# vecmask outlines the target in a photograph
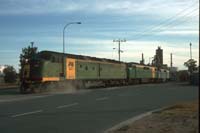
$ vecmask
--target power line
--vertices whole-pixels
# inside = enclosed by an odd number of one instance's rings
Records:
[[[195,5],[196,5],[196,2],[193,2],[191,5],[186,8],[185,8],[177,13],[176,15],[172,16],[167,19],[163,21],[162,21],[156,25],[154,25],[145,29],[146,30],[142,30],[144,31],[139,33],[141,34],[136,35],[136,39],[137,37],[142,35],[148,31],[151,31],[155,29],[159,26],[161,26],[167,23],[168,22],[172,21],[173,19],[177,19],[177,15],[178,16],[185,13],[186,11]]]
[[[164,24],[168,21],[171,21],[172,19],[177,18],[178,15],[182,14],[195,5],[196,5],[196,2],[193,2],[195,3],[191,3],[193,4],[191,5],[177,13],[177,14],[165,20],[164,20],[156,25],[150,27],[146,29],[142,32],[139,33],[144,33],[149,30],[153,30],[151,29]],[[139,35],[138,34],[138,36],[139,36]]]
[[[155,26],[154,28],[150,29],[149,32],[154,32],[157,30],[160,30],[158,29],[163,27],[163,26],[169,26],[175,22],[176,22],[177,19],[180,19],[182,17],[189,17],[186,15],[189,15],[195,11],[196,10],[198,9],[195,9],[190,12],[180,17],[175,19],[175,20],[171,20],[171,22],[164,24],[163,22],[163,25]],[[146,35],[146,32],[148,32],[148,31],[145,32],[142,33],[144,34],[138,35],[138,37],[134,39],[142,38],[141,37],[142,35]],[[168,27],[165,27],[166,28]]]
[[[166,29],[160,29],[164,26],[166,26],[163,28],[168,28],[169,26],[174,24],[174,21],[175,23],[177,19],[180,19],[180,17],[179,18],[177,18],[169,23],[164,24],[166,25],[160,25],[153,28],[148,31],[144,32],[142,32],[144,33],[137,36],[135,36],[137,37],[133,39],[136,40],[137,40],[145,36],[146,35],[153,35],[148,33],[149,34],[145,34],[148,32],[153,33],[151,32],[156,32],[157,30],[161,30],[157,32],[160,32],[164,30]],[[190,13],[192,13],[198,9],[198,8],[195,9],[182,16],[181,17],[189,17],[187,16],[192,14]],[[184,22],[183,20],[182,22]]]
[[[180,19],[181,17],[185,18],[183,17],[191,17],[187,15],[190,15],[199,8],[196,8],[192,10],[186,14],[184,14],[184,15],[179,17],[178,19],[178,17],[173,20],[172,19],[170,23],[170,20],[169,23],[165,25],[164,26],[169,25],[174,23],[172,22],[176,22],[176,20]],[[157,28],[161,28],[163,26],[158,26],[160,27],[156,27],[155,30]]]

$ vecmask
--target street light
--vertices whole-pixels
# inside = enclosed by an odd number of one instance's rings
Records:
[[[69,23],[68,23],[64,26],[63,31],[63,53],[65,53],[65,30],[69,25],[74,24],[81,24],[81,22],[71,22]]]
[[[65,30],[69,25],[74,24],[81,24],[81,22],[71,22],[69,23],[68,23],[64,26],[63,31],[63,61],[62,68],[62,72],[61,76],[64,77],[65,77],[64,70],[64,65],[65,61],[64,57],[65,51]]]
[[[192,43],[190,41],[190,59],[192,59],[192,48],[191,50]]]

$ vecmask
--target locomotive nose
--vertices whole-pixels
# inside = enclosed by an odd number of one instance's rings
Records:
[[[30,64],[26,64],[25,66],[24,64],[24,67],[22,71],[23,71],[22,76],[25,80],[26,79],[30,78]]]

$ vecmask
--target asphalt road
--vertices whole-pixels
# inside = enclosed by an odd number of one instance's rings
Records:
[[[131,117],[136,116],[145,112],[184,101],[188,101],[193,100],[198,98],[198,87],[185,84],[175,83],[166,83],[162,84],[150,84],[120,87],[109,88],[105,89],[100,89],[89,91],[84,91],[76,93],[70,94],[55,94],[27,95],[23,96],[19,95],[13,99],[9,101],[4,97],[4,101],[0,102],[0,132],[3,133],[45,133],[43,132],[52,133],[100,133],[109,128]],[[1,98],[1,91],[0,93],[0,100]]]

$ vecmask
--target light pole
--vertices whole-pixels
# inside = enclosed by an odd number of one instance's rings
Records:
[[[65,30],[69,25],[74,24],[81,24],[81,22],[71,22],[69,23],[68,23],[64,26],[63,31],[63,53],[65,53]]]
[[[192,59],[192,48],[191,50],[192,43],[190,43],[190,59]]]
[[[63,63],[62,68],[63,72],[62,70],[62,76],[65,77],[64,70],[64,65],[65,61],[64,57],[65,51],[65,30],[69,25],[74,24],[81,24],[81,22],[72,22],[68,23],[64,26],[63,31]]]
[[[170,67],[172,68],[173,63],[172,58],[172,53],[170,53]]]

